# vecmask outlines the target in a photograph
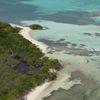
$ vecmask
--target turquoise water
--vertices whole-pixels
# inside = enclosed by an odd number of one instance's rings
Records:
[[[58,23],[45,20],[36,20],[34,21],[23,21],[24,25],[27,24],[39,24],[48,28],[49,29],[45,30],[34,31],[31,33],[32,37],[42,42],[43,42],[49,46],[49,50],[48,51],[47,56],[58,59],[62,62],[63,66],[64,67],[62,71],[60,71],[57,79],[52,85],[51,87],[50,87],[39,96],[36,100],[43,100],[44,97],[46,98],[44,100],[100,100],[100,56],[100,26],[92,25],[76,25],[64,23]],[[68,81],[68,76],[72,75],[73,71],[75,73],[74,76],[75,78],[70,81]],[[80,80],[81,84],[75,85],[73,84],[77,84]],[[70,88],[70,89],[68,88],[69,86]]]
[[[39,13],[44,16],[44,18],[40,17],[39,19],[32,21],[34,20],[25,20],[21,22],[25,25],[35,24],[39,24],[43,26],[49,28],[46,30],[33,31],[31,34],[33,38],[37,39],[42,42],[43,42],[49,46],[49,50],[48,51],[47,56],[58,59],[63,62],[63,70],[59,72],[58,77],[56,81],[54,81],[53,85],[50,87],[40,95],[37,99],[37,100],[41,100],[45,98],[44,100],[100,100],[100,95],[99,97],[100,91],[100,62],[100,28],[99,24],[100,20],[99,21],[100,11],[100,1],[98,0],[83,0],[85,1],[79,0],[56,0],[52,1],[48,0],[43,0],[41,3],[40,0],[35,0],[31,1],[23,1],[24,4],[28,4],[37,6],[38,8],[37,13]],[[72,80],[68,82],[68,76],[72,78]]]
[[[97,19],[95,18],[100,16],[100,1],[98,0],[65,0],[62,1],[62,0],[29,0],[0,0],[0,20],[3,21],[10,22],[14,23],[21,24],[20,22],[24,20],[35,20],[39,19],[42,20],[46,20],[58,22],[64,23],[75,24],[83,25],[92,24],[99,24],[99,21],[95,20]]]
[[[0,21],[3,21],[15,23],[23,25],[38,24],[39,24],[48,28],[49,29],[45,30],[34,31],[31,33],[32,37],[48,45],[49,46],[48,53],[45,55],[50,57],[51,58],[55,58],[60,60],[63,65],[63,69],[58,73],[58,77],[48,89],[43,92],[36,100],[48,100],[100,100],[100,47],[100,0],[8,0],[0,0]]]
[[[50,87],[39,96],[36,100],[43,100],[43,98],[45,98],[44,100],[99,100],[100,98],[99,93],[100,95],[100,26],[92,25],[76,25],[64,23],[58,23],[45,20],[37,20],[33,21],[23,21],[23,24],[25,25],[35,24],[39,24],[43,26],[49,28],[45,30],[33,31],[31,34],[32,37],[42,42],[43,42],[49,46],[49,49],[47,55],[48,57],[58,59],[62,62],[63,66],[64,67],[62,71],[59,72],[57,80],[55,81],[54,82],[51,87]],[[68,80],[68,76],[71,77],[70,74],[71,76],[74,71],[75,75],[74,73],[75,78],[73,80],[69,81]],[[77,84],[79,85],[74,85]],[[70,95],[71,93],[71,97]]]
[[[62,12],[67,11],[86,11],[86,10],[90,11],[94,10],[92,11],[99,10],[100,8],[99,4],[100,6],[100,1],[98,0],[93,1],[95,0],[82,0],[84,1],[80,0],[62,0],[64,1],[60,0],[41,0],[43,1],[37,0],[32,0],[30,1],[22,1],[22,3],[33,5],[35,5],[39,7],[39,11],[41,12],[45,12],[46,10],[46,13],[50,13],[54,12],[55,14],[55,12],[64,11]]]

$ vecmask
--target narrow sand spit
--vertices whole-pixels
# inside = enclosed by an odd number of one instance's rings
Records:
[[[19,33],[21,35],[26,39],[28,40],[32,43],[36,45],[43,53],[47,53],[47,50],[48,46],[44,44],[43,43],[38,41],[34,39],[30,36],[30,32],[33,31],[28,27],[24,27],[19,25],[11,24],[10,25],[14,27],[18,27],[22,29],[21,30]]]

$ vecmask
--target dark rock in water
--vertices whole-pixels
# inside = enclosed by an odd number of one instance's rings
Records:
[[[57,40],[56,42],[60,42],[59,43],[64,41],[66,40],[62,38],[62,39]]]
[[[15,69],[19,72],[24,73],[22,74],[27,74],[29,71],[28,65],[23,61],[22,61],[16,65]]]
[[[96,36],[100,37],[100,33],[95,33],[95,37]]]
[[[70,44],[73,46],[71,47],[76,47],[78,45],[74,43]]]
[[[97,67],[97,69],[100,69],[100,67]]]
[[[85,35],[91,36],[93,34],[89,33],[82,33]]]
[[[35,24],[31,25],[29,27],[34,30],[40,30],[44,29],[41,25]]]

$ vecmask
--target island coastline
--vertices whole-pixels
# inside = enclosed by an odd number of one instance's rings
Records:
[[[18,33],[21,35],[26,39],[30,41],[31,43],[36,45],[41,51],[42,53],[46,54],[47,52],[47,50],[48,46],[43,43],[38,41],[31,37],[30,32],[33,30],[29,27],[24,27],[19,25],[13,24],[10,23],[10,24],[12,27],[16,27],[21,28],[20,32]],[[27,93],[29,94],[26,94],[23,98],[23,99],[28,100],[36,100],[36,99],[44,90],[45,92],[45,88],[46,90],[52,83],[52,81],[47,81],[42,84],[32,89],[30,89],[32,90]]]
[[[36,45],[42,52],[42,53],[46,54],[47,52],[48,46],[47,45],[43,43],[38,41],[35,39],[31,37],[30,32],[33,30],[29,27],[26,27],[14,24],[10,24],[12,23],[9,24],[13,27],[17,27],[21,28],[21,31],[18,33],[21,35],[26,39],[30,41],[31,43]]]

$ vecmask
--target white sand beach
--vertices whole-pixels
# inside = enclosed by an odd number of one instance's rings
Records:
[[[47,50],[48,46],[44,44],[43,43],[36,40],[30,36],[30,32],[32,31],[29,27],[25,27],[18,25],[14,24],[10,24],[11,26],[16,27],[20,27],[21,29],[22,30],[18,33],[21,35],[26,39],[30,41],[32,43],[36,45],[43,53],[47,53]]]
[[[24,97],[25,99],[26,100],[37,100],[37,97],[44,91],[49,87],[52,82],[45,82],[45,83],[39,86],[38,85],[35,89],[31,89],[33,90],[31,91]]]

